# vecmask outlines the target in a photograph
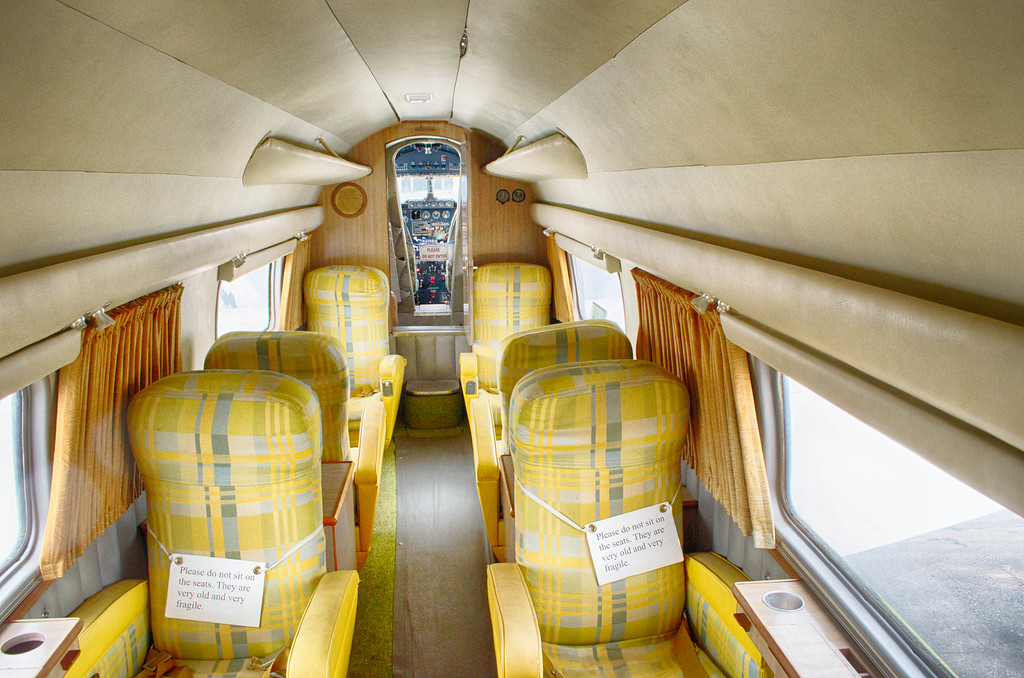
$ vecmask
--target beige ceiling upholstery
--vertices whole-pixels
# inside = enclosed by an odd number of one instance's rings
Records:
[[[325,130],[342,140],[337,151],[346,150],[364,137],[397,121],[369,70],[324,0],[248,3],[235,0],[165,0],[141,3],[133,0],[66,0],[66,4],[109,26],[216,79]]]
[[[951,0],[868,0],[852,3],[805,0],[652,0],[625,3],[608,0],[293,0],[283,3],[98,0],[6,0],[0,4],[0,104],[5,136],[0,148],[0,276],[126,244],[316,203],[317,186],[241,186],[240,176],[256,144],[268,134],[309,149],[319,135],[339,153],[399,119],[441,118],[512,142],[523,135],[529,143],[561,130],[582,150],[590,176],[585,180],[542,179],[535,188],[540,200],[637,221],[1024,325],[1024,213],[1019,190],[1024,174],[1024,55],[1021,43],[1024,6],[1015,0],[995,0],[970,6]],[[405,93],[433,93],[427,104],[406,103]],[[460,61],[458,41],[468,26],[469,49]]]
[[[630,2],[625,12],[623,2],[614,0],[527,0],[516,2],[504,0],[472,0],[469,13],[469,50],[462,63],[455,91],[455,118],[460,124],[483,129],[498,137],[505,137],[604,63],[612,59],[628,44],[686,0],[647,0]]]
[[[459,70],[459,45],[465,25],[469,0],[384,0],[327,0],[398,114],[404,120],[449,120],[452,113],[452,100],[456,76]],[[424,103],[409,103],[403,96],[410,93],[428,93],[433,95],[432,101]]]
[[[729,165],[881,154],[1019,148],[1024,137],[1024,49],[1020,49],[1024,5],[1014,0],[995,0],[972,12],[952,0],[869,0],[847,3],[782,0],[773,3],[688,1],[517,131],[532,139],[556,127],[578,143],[592,172],[691,165]]]

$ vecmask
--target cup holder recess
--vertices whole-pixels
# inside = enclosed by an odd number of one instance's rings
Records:
[[[0,653],[7,655],[21,655],[32,651],[40,647],[46,641],[46,636],[41,633],[35,632],[29,632],[11,638],[0,647]]]
[[[804,605],[804,600],[798,595],[785,591],[772,591],[764,594],[762,601],[770,608],[778,611],[789,612],[793,612],[802,609]]]

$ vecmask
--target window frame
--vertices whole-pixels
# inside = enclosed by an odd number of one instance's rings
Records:
[[[6,561],[0,574],[0,620],[6,619],[43,579],[38,568],[48,509],[56,408],[56,372],[21,390],[19,400],[21,439],[21,487],[24,494],[21,506],[25,520],[25,530],[18,550]]]
[[[30,541],[33,525],[32,515],[27,497],[30,493],[27,480],[25,447],[29,441],[26,429],[25,406],[25,389],[6,396],[12,398],[12,428],[14,448],[12,450],[12,460],[14,479],[14,485],[20,530],[10,554],[0,561],[0,583],[4,575],[12,565],[17,563]]]
[[[610,276],[615,276],[623,318],[619,330],[626,331],[626,296],[623,290],[623,277],[621,271],[611,272],[598,265],[592,264],[570,252],[566,252],[566,260],[569,268],[573,289],[573,301],[576,313],[580,319],[589,319],[583,304],[582,286],[578,277],[577,264],[593,268]],[[606,310],[606,315],[604,319],[619,325],[615,320],[611,319]]]
[[[922,656],[902,628],[893,624],[871,595],[866,593],[856,576],[850,574],[804,524],[788,505],[786,469],[787,420],[783,398],[782,373],[752,355],[753,378],[759,413],[772,506],[776,524],[777,550],[827,608],[879,671],[879,675],[948,678],[948,674],[936,666],[931,658]]]
[[[283,280],[284,258],[280,257],[235,279],[239,280],[247,276],[252,275],[269,266],[268,282],[267,289],[269,306],[268,317],[268,324],[263,330],[248,330],[252,331],[272,331],[278,327]],[[218,338],[227,332],[221,332],[219,323],[221,314],[220,296],[223,283],[228,281],[218,280],[214,318],[214,329],[215,337]]]

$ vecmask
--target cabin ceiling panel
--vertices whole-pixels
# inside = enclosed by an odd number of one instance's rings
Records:
[[[671,231],[780,260],[826,271],[1024,325],[1024,190],[1024,151],[983,151],[975,152],[879,156],[739,166],[670,168],[594,174],[584,181],[562,180],[538,184],[540,200],[667,227]]]
[[[451,119],[453,96],[459,65],[459,45],[466,22],[469,0],[433,0],[429,3],[418,0],[327,0],[357,50],[366,63],[401,120],[447,120]],[[427,103],[409,103],[403,96],[408,93],[430,93],[434,97]]]
[[[268,131],[309,144],[324,131],[57,2],[0,2],[0,109],[3,113],[4,142],[0,147],[0,170],[57,170],[239,177],[254,147]],[[346,150],[341,138],[324,133],[327,142]]]
[[[346,148],[377,130],[398,122],[382,91],[324,0],[291,0],[286,3],[255,3],[232,0],[169,0],[141,3],[131,0],[63,0],[67,4],[112,27],[215,78],[344,139]]]
[[[111,174],[79,172],[0,172],[0,221],[3,231],[3,245],[0,249],[0,277],[148,238],[174,234],[198,227],[231,222],[273,212],[316,204],[321,188],[313,186],[273,186],[244,188],[236,179],[159,175]]]
[[[951,0],[869,0],[853,3],[823,3],[812,0],[782,0],[775,2],[690,0],[638,38],[624,50],[515,132],[534,139],[559,128],[580,146],[592,172],[670,166],[752,164],[819,158],[925,152],[1023,148],[1024,144],[1024,43],[1024,5],[1014,0],[996,0],[970,7]]]
[[[686,0],[645,0],[629,3],[629,11],[623,11],[623,3],[611,0],[566,0],[559,2],[540,0],[474,0],[470,3],[468,25],[469,47],[460,67],[455,92],[453,117],[458,124],[481,129],[497,137],[504,137],[618,53],[635,38]]]

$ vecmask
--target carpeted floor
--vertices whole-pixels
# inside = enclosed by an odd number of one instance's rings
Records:
[[[476,485],[469,431],[462,430],[459,434],[440,437],[401,437],[397,444],[398,523],[397,529],[394,631],[394,675],[403,678],[473,677],[486,678],[497,675],[487,601],[485,568],[493,559],[483,526]]]
[[[360,678],[392,678],[393,609],[395,568],[396,518],[396,479],[395,446],[393,442],[385,452],[372,541],[369,555],[360,573],[357,615],[348,675]]]

